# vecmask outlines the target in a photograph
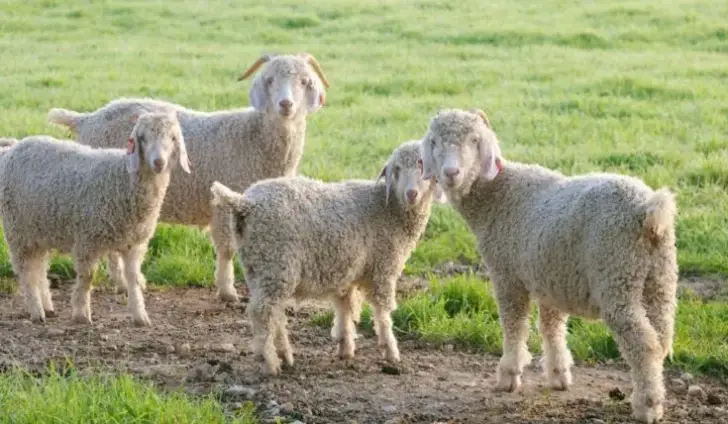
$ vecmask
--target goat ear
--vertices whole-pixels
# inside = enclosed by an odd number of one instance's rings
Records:
[[[422,178],[426,180],[433,178],[436,174],[436,169],[433,157],[432,145],[424,140],[421,142],[422,166]]]
[[[475,108],[477,109],[472,109],[472,112],[479,116],[489,129],[493,130],[493,127],[486,114],[483,110],[479,109]]]
[[[385,197],[385,204],[388,204],[389,194],[390,196],[391,180],[391,163],[389,162],[384,166],[377,179],[377,183],[381,178],[385,178],[385,188],[386,192]]]
[[[497,139],[494,133],[492,133],[482,138],[479,144],[479,148],[480,158],[482,162],[482,177],[487,181],[491,181],[498,175],[500,168],[501,154]]]
[[[263,79],[260,74],[254,78],[249,95],[249,103],[257,110],[264,110],[267,102],[267,97]]]
[[[127,141],[126,162],[126,166],[128,174],[134,174],[139,172],[141,159],[140,158],[140,152],[141,148],[137,140],[136,127],[132,132]]]
[[[325,90],[319,81],[312,81],[311,85],[307,89],[307,104],[309,113],[313,113],[317,112],[324,106],[325,102]]]
[[[191,161],[189,160],[183,135],[180,133],[177,139],[178,144],[179,156],[179,160],[181,168],[187,173],[191,173],[191,169],[193,168]]]

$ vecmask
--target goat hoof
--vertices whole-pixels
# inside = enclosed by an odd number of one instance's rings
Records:
[[[233,292],[218,290],[217,295],[218,299],[219,299],[224,302],[229,303],[237,303],[239,300],[237,293]]]
[[[86,315],[78,314],[79,315],[74,315],[72,318],[73,323],[78,324],[86,325],[88,324],[92,324],[92,319]]]

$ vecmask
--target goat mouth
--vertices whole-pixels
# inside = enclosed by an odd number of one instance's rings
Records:
[[[293,115],[293,111],[290,109],[279,109],[278,112],[281,116],[285,117],[289,117]]]

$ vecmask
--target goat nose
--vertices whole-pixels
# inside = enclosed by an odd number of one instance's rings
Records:
[[[164,162],[160,159],[158,158],[153,161],[154,166],[157,170],[161,170],[163,168]]]
[[[284,99],[279,102],[279,104],[280,106],[287,109],[291,107],[292,107],[293,104],[291,100],[287,99]]]
[[[416,199],[418,195],[418,194],[417,190],[413,189],[411,189],[406,191],[406,196],[408,201],[410,202],[414,202]]]
[[[444,172],[447,177],[454,177],[458,175],[460,171],[459,168],[446,168],[445,167]]]

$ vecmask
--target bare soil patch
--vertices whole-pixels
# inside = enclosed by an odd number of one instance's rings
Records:
[[[17,363],[29,369],[41,370],[53,359],[58,365],[68,358],[80,369],[114,373],[125,372],[153,381],[166,389],[182,388],[192,394],[217,393],[228,409],[245,400],[254,400],[264,421],[277,414],[289,421],[299,420],[308,423],[566,423],[631,422],[628,399],[631,387],[626,367],[619,364],[593,366],[579,365],[574,368],[574,387],[565,393],[547,390],[536,359],[526,372],[523,390],[509,394],[494,392],[496,357],[444,347],[429,346],[416,340],[400,340],[402,362],[394,368],[387,368],[378,350],[373,335],[365,333],[357,340],[357,357],[349,362],[334,358],[335,348],[328,329],[312,326],[307,322],[318,306],[303,306],[290,313],[289,323],[296,364],[279,378],[263,379],[249,348],[250,332],[244,313],[245,303],[229,307],[218,303],[211,289],[151,289],[145,296],[153,328],[133,328],[126,312],[126,297],[100,288],[93,293],[93,323],[90,327],[70,324],[70,285],[62,284],[53,294],[58,315],[43,325],[31,324],[19,295],[0,295],[0,363]],[[709,395],[702,399],[692,398],[669,382],[665,423],[703,422],[712,423],[724,422],[727,417],[728,388],[717,381],[701,378],[694,381]],[[666,382],[677,376],[669,371]]]

